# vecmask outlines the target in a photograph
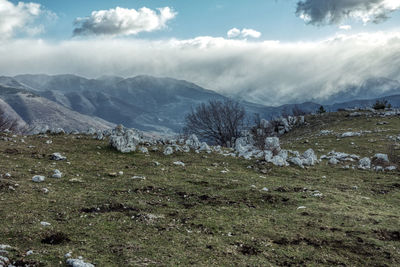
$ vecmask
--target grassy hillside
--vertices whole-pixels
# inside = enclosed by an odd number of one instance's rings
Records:
[[[160,152],[121,154],[109,148],[107,142],[94,140],[90,137],[62,136],[35,136],[24,138],[25,143],[20,142],[21,137],[11,138],[17,142],[0,140],[0,173],[4,174],[0,181],[0,243],[12,246],[6,256],[21,265],[25,263],[40,266],[65,266],[64,254],[71,251],[74,258],[80,256],[97,266],[194,265],[305,266],[355,265],[360,266],[400,266],[400,172],[378,173],[327,165],[326,160],[317,166],[304,169],[293,167],[280,168],[258,162],[210,154],[181,153],[165,156]],[[396,143],[388,136],[398,136],[400,132],[400,117],[386,118],[346,117],[346,112],[306,118],[310,125],[299,128],[282,138],[282,148],[302,151],[312,147],[319,156],[333,150],[371,157],[376,153],[386,153],[389,145]],[[354,131],[367,130],[373,131],[354,138],[337,138],[335,134],[320,136],[320,130],[332,130],[338,134],[350,130]],[[67,161],[50,161],[49,155],[57,151],[67,156]],[[44,183],[32,183],[31,178],[37,174],[47,176]],[[61,179],[50,178],[54,169],[58,169],[65,174]],[[173,165],[178,160],[186,163],[185,167]],[[132,179],[133,176],[145,176],[146,180]],[[51,226],[41,226],[42,221],[49,222]],[[24,256],[28,250],[33,250],[33,255]],[[392,155],[400,155],[397,146]],[[45,195],[42,188],[46,188],[50,191]],[[389,124],[376,125],[384,120]],[[45,143],[50,138],[53,144]],[[121,171],[123,175],[113,175]],[[12,177],[4,176],[8,172]]]

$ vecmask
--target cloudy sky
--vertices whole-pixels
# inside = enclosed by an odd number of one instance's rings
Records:
[[[356,86],[372,78],[400,79],[400,0],[205,0],[199,1],[177,0],[101,0],[69,1],[38,0],[31,2],[0,0],[0,75],[14,75],[24,73],[45,73],[50,74],[71,73],[89,77],[96,77],[106,74],[126,77],[142,74],[171,77],[189,80],[209,89],[231,95],[239,95],[249,100],[266,104],[278,104],[327,97],[351,86]]]

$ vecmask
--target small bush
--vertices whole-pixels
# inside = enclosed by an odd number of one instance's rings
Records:
[[[373,109],[378,110],[383,110],[387,108],[391,108],[392,107],[390,103],[389,104],[387,100],[381,100],[383,101],[377,100],[375,104],[373,105]]]
[[[327,112],[326,111],[324,107],[322,106],[321,105],[317,112],[318,114],[322,114]]]

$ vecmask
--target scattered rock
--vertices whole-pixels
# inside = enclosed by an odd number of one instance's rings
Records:
[[[186,165],[184,163],[180,161],[173,162],[174,165],[180,166],[184,167]]]
[[[44,182],[45,180],[45,176],[37,175],[36,175],[32,177],[32,181],[34,182],[41,183],[39,182]]]
[[[147,178],[144,176],[134,176],[132,177],[131,178],[131,179],[138,180],[144,180]]]
[[[53,153],[50,158],[52,160],[60,161],[68,159],[66,157],[61,155],[61,154],[57,152],[58,153]]]
[[[66,262],[68,266],[75,267],[96,267],[93,264],[85,262],[81,259],[67,259]]]
[[[328,163],[331,165],[335,165],[339,164],[339,161],[335,158],[331,158]]]
[[[55,170],[54,171],[54,172],[52,176],[52,178],[57,178],[58,179],[62,178],[62,172],[61,172],[57,169]]]
[[[360,159],[358,167],[360,169],[366,170],[371,168],[371,160],[369,158],[365,157],[365,158]]]
[[[196,135],[194,134],[193,134],[186,140],[185,144],[190,148],[196,150],[199,148],[200,148],[201,144]]]
[[[41,225],[46,227],[47,226],[52,226],[50,225],[52,224],[47,222],[43,221],[39,223],[41,224]]]
[[[357,137],[361,136],[361,133],[359,132],[346,132],[341,135],[342,138],[353,137]]]
[[[389,163],[389,159],[387,154],[385,154],[377,153],[379,154],[375,154],[374,157],[374,161],[378,161],[378,163]]]
[[[170,146],[169,146],[165,148],[163,154],[167,156],[173,154],[173,148]]]
[[[142,153],[148,154],[146,153],[148,153],[148,149],[145,147],[139,147],[139,151]]]

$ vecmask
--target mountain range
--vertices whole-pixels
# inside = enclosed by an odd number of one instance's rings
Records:
[[[82,131],[91,128],[101,129],[113,127],[116,123],[146,131],[160,132],[170,134],[179,132],[182,128],[186,114],[199,104],[211,100],[223,100],[228,98],[211,90],[205,89],[187,81],[168,78],[158,78],[150,76],[138,76],[131,78],[126,78],[115,76],[105,76],[95,79],[89,79],[74,75],[20,75],[13,77],[0,76],[0,108],[7,111],[10,116],[19,120],[21,124],[40,126],[48,125],[52,128],[62,128],[68,131],[77,130]],[[393,106],[400,106],[400,83],[387,79],[382,78],[368,81],[358,87],[349,88],[318,103],[309,102],[271,107],[240,100],[249,115],[257,113],[263,118],[270,119],[284,113],[290,113],[295,107],[306,112],[315,112],[322,102],[327,110],[334,111],[340,108],[371,106],[377,99],[391,95],[389,99]],[[366,91],[372,97],[365,99]],[[386,90],[374,90],[378,87]],[[343,102],[343,98],[352,101]]]

